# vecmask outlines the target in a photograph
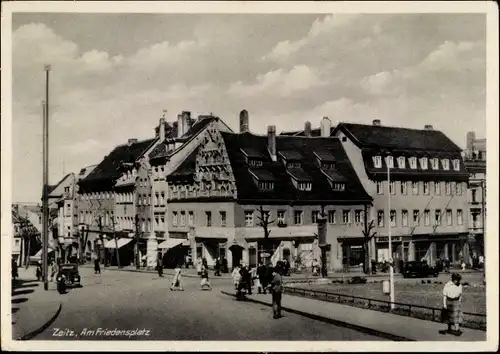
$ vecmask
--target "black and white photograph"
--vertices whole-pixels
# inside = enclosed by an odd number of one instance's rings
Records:
[[[2,4],[2,347],[12,350],[108,349],[305,351],[324,350],[377,351],[400,350],[498,350],[498,12],[494,2],[278,2],[20,2]]]

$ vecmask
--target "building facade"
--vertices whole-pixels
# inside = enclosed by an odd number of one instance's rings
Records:
[[[327,249],[327,265],[330,270],[342,270],[344,244],[354,239],[360,247],[363,241],[362,228],[364,210],[371,205],[371,198],[365,191],[350,164],[339,140],[334,138],[290,136],[276,136],[275,126],[271,126],[267,136],[259,136],[249,133],[245,119],[240,119],[240,134],[208,129],[206,138],[197,150],[193,151],[175,171],[168,175],[168,206],[167,219],[169,234],[187,235],[181,238],[189,240],[194,258],[206,258],[208,265],[213,265],[216,258],[226,258],[229,268],[241,262],[255,266],[259,260],[270,256],[272,262],[286,258],[293,264],[297,263],[309,267],[313,259],[321,259],[318,235],[318,222],[323,214],[327,219],[326,245]],[[264,224],[269,229],[268,241],[264,237]],[[363,262],[360,255],[357,264]]]
[[[474,132],[467,132],[467,147],[464,151],[464,157],[465,165],[469,174],[468,192],[469,232],[473,248],[472,252],[475,257],[484,256],[484,238],[486,222],[486,139],[476,139]]]
[[[454,262],[467,261],[470,256],[468,233],[467,190],[468,174],[461,155],[461,149],[441,132],[433,130],[432,126],[427,126],[421,130],[382,126],[380,120],[374,120],[373,125],[341,123],[334,128],[333,135],[341,141],[349,159],[364,187],[374,200],[369,219],[374,221],[377,234],[371,241],[371,257],[379,261],[391,259],[407,261],[425,259],[432,265],[438,258],[443,259],[447,258]],[[393,255],[389,254],[388,239],[391,232]]]

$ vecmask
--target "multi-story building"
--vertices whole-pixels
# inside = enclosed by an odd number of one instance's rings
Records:
[[[41,237],[42,229],[42,213],[41,208],[38,204],[32,203],[17,203],[12,205],[12,220],[14,229],[13,238],[13,255],[19,265],[24,265],[31,260],[40,260],[41,252],[42,241]],[[52,252],[55,248],[52,243],[49,246],[49,252]]]
[[[117,233],[117,220],[115,214],[118,205],[121,223],[118,228],[133,229],[130,225],[134,221],[129,219],[129,211],[125,212],[124,204],[134,206],[134,193],[127,189],[128,182],[120,179],[125,171],[127,175],[131,172],[129,166],[133,166],[141,157],[146,156],[153,150],[159,141],[158,137],[139,141],[135,139],[129,139],[128,143],[117,146],[85,177],[78,181],[80,199],[79,204],[79,216],[81,228],[86,230],[86,248],[90,242],[93,252],[108,263],[117,264],[117,252],[113,252],[118,247],[123,254],[119,254],[121,265],[132,262],[133,256],[132,244],[133,239],[129,234]],[[118,236],[121,240],[115,240]]]
[[[449,258],[452,262],[467,261],[469,255],[468,236],[467,188],[468,174],[461,155],[461,149],[444,134],[428,125],[422,130],[383,126],[379,120],[374,120],[372,125],[341,123],[335,127],[333,134],[340,140],[364,188],[373,197],[374,202],[370,217],[375,223],[377,235],[372,240],[372,258],[377,260],[390,259],[416,260],[425,259],[431,264],[438,258]],[[389,255],[388,238],[390,230],[392,236],[393,254]]]
[[[207,136],[198,148],[192,151],[177,169],[168,175],[168,203],[167,222],[170,235],[176,234],[179,240],[189,238],[194,259],[205,257],[209,265],[213,265],[217,257],[227,258],[229,268],[241,262],[255,266],[259,258],[271,256],[271,261],[286,258],[292,262],[300,258],[302,264],[308,266],[314,258],[320,260],[320,250],[318,242],[318,222],[323,215],[327,218],[327,263],[330,270],[342,269],[343,250],[347,245],[355,247],[361,251],[363,241],[362,230],[365,209],[370,208],[371,197],[365,192],[338,139],[329,137],[276,136],[275,127],[270,125],[267,136],[254,135],[248,132],[248,116],[244,112],[239,134],[212,129],[207,130]],[[362,263],[362,253],[351,254],[358,264]],[[263,224],[268,226],[269,238],[265,241]]]
[[[467,147],[464,151],[464,159],[466,168],[469,173],[468,194],[469,230],[473,248],[473,255],[477,256],[484,255],[484,232],[486,224],[486,139],[476,139],[475,132],[467,132]]]
[[[88,241],[88,237],[87,226],[85,223],[85,215],[83,210],[79,211],[79,207],[81,203],[81,196],[79,192],[79,186],[78,182],[88,176],[93,170],[98,166],[94,164],[85,167],[81,169],[76,177],[77,179],[75,188],[76,194],[76,212],[78,215],[75,226],[77,237],[80,241],[79,248],[80,253],[79,258],[81,263],[85,263],[87,261],[91,259],[92,251],[92,242]]]
[[[164,138],[149,155],[149,163],[151,167],[147,177],[145,172],[139,172],[141,176],[137,182],[141,191],[138,196],[138,206],[140,225],[147,223],[145,227],[141,225],[141,229],[150,234],[147,241],[147,260],[148,266],[154,266],[156,262],[158,249],[163,250],[163,258],[166,266],[173,266],[185,256],[189,248],[187,244],[187,233],[170,232],[168,223],[167,214],[168,183],[166,177],[176,169],[194,151],[207,139],[209,131],[232,131],[220,118],[209,115],[201,115],[196,119],[191,118],[190,112],[185,111],[177,116],[177,122],[165,123],[159,127],[166,127],[159,132]],[[242,110],[242,116],[248,117],[248,113]],[[181,246],[183,242],[186,247],[180,249],[175,246]],[[152,218],[152,223],[148,224],[149,218]]]

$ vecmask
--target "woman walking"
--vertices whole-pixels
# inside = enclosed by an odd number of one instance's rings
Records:
[[[207,267],[203,267],[202,269],[201,276],[201,282],[200,287],[201,285],[201,290],[206,290],[204,289],[212,290],[211,285],[209,279],[208,273],[208,269]]]
[[[179,263],[175,269],[175,272],[170,289],[172,291],[179,289],[177,290],[183,291],[182,276],[182,268],[180,264]]]
[[[238,290],[238,288],[241,278],[240,269],[239,265],[236,265],[233,270],[232,273],[233,282],[235,290]]]
[[[201,276],[202,271],[202,267],[203,267],[201,258],[197,258],[196,263],[196,267],[198,276]]]
[[[460,325],[463,321],[463,316],[461,306],[463,288],[460,283],[461,277],[458,273],[453,273],[450,281],[445,284],[443,291],[443,317],[444,322],[447,322],[448,326],[447,330],[440,331],[441,334],[449,333],[457,336],[461,335]]]

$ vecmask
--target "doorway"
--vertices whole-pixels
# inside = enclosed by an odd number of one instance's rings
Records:
[[[242,260],[242,248],[238,246],[233,246],[232,248],[231,246],[232,256],[232,263],[233,267],[234,267],[240,264]]]
[[[256,248],[252,247],[253,248],[249,248],[249,266],[252,268],[257,266],[257,252]]]

